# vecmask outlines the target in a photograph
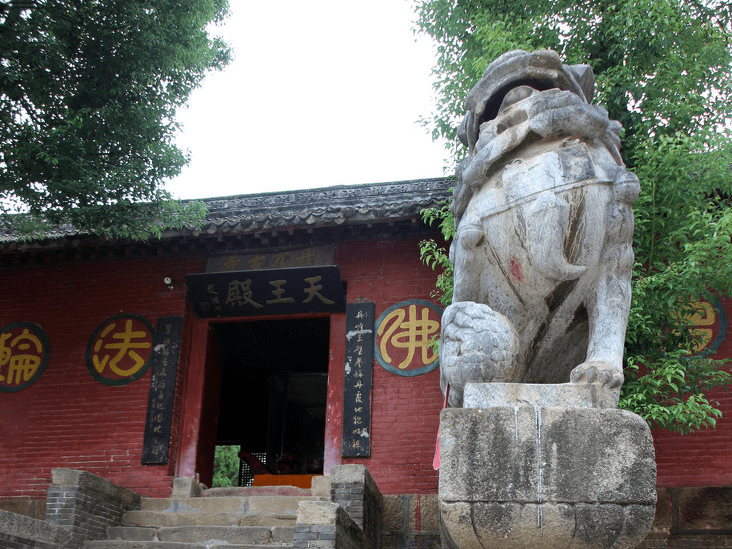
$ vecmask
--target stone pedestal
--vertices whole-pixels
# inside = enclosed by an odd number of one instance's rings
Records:
[[[442,521],[443,547],[464,549],[515,548],[631,548],[640,543],[651,526],[655,511],[656,493],[655,489],[656,467],[651,435],[646,423],[635,414],[618,409],[590,407],[606,402],[597,392],[600,387],[577,384],[568,389],[564,386],[521,386],[500,387],[499,383],[485,389],[503,395],[494,397],[497,407],[483,401],[481,408],[450,408],[443,411],[441,418],[441,455],[439,493]],[[572,399],[574,407],[562,406],[568,392],[587,391],[586,395],[576,394]],[[479,393],[489,400],[479,388],[466,389],[466,396]],[[540,393],[537,405],[527,404]]]

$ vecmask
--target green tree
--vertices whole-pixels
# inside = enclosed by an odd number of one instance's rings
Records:
[[[240,447],[237,445],[221,445],[216,446],[214,458],[214,471],[212,483],[212,487],[227,487],[238,486],[238,481],[240,461],[238,455]]]
[[[724,1],[670,0],[528,0],[519,3],[502,0],[425,0],[417,4],[417,31],[430,36],[437,44],[438,62],[434,72],[439,100],[435,113],[424,122],[432,128],[434,138],[446,139],[457,161],[465,151],[454,136],[463,113],[462,100],[490,62],[508,50],[549,48],[558,51],[566,64],[589,63],[597,76],[595,101],[608,109],[610,117],[623,123],[623,158],[641,180],[641,195],[634,205],[636,223],[635,242],[634,293],[626,340],[626,378],[620,405],[641,415],[652,425],[684,433],[714,425],[721,412],[707,396],[709,389],[730,383],[722,362],[693,353],[699,337],[688,326],[697,299],[729,294],[732,289],[732,237],[730,121],[732,117],[731,76],[732,3]],[[445,251],[429,241],[422,246],[423,259],[434,268],[446,267]],[[426,218],[440,223],[447,239],[451,238],[452,222],[446,207],[426,213]],[[450,267],[437,286],[447,302],[451,301]]]
[[[0,214],[23,212],[26,216],[3,216],[3,221],[27,235],[40,236],[48,225],[70,223],[78,229],[105,235],[141,238],[203,218],[201,204],[173,202],[163,187],[164,180],[178,174],[188,158],[174,143],[176,109],[183,105],[208,70],[223,68],[231,56],[227,44],[209,35],[210,24],[222,21],[228,10],[228,0],[2,0],[0,8]]]

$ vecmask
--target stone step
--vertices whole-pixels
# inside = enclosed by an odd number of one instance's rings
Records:
[[[247,514],[285,514],[296,513],[299,501],[320,501],[321,497],[311,496],[296,496],[269,495],[265,496],[238,496],[216,497],[166,498],[141,498],[141,510],[148,511],[189,514],[194,513],[226,513],[242,515]]]
[[[156,537],[157,528],[151,527],[135,527],[122,526],[118,527],[107,527],[107,538],[111,540],[138,541],[154,541]]]
[[[293,543],[295,527],[238,526],[220,526],[202,525],[200,526],[186,526],[153,528],[147,527],[112,527],[107,529],[108,540],[202,543],[210,544],[210,540],[216,540],[217,545],[224,542],[229,544],[252,545],[274,547]]]
[[[204,544],[197,544],[174,542],[142,541],[112,540],[96,540],[83,542],[82,549],[210,549],[210,547]]]
[[[82,546],[83,549],[214,549],[291,549],[293,545],[265,545],[267,546],[237,544],[219,543],[215,540],[210,543],[165,542],[157,541],[136,541],[114,540],[96,540],[94,541],[86,541]]]
[[[201,490],[201,497],[216,497],[239,496],[296,496],[300,497],[313,495],[312,490],[293,486],[250,486],[248,487],[218,487]]]
[[[127,512],[122,519],[122,525],[130,527],[171,527],[191,525],[233,526],[268,526],[273,527],[294,526],[299,502],[304,500],[317,501],[324,499],[316,496],[270,496],[240,496],[185,498],[141,498],[141,509]]]
[[[164,512],[148,511],[129,511],[124,514],[121,525],[131,527],[170,527],[191,525],[232,526],[275,526],[294,527],[296,520],[296,514],[283,514],[279,515],[265,514],[249,514],[243,515],[228,513],[192,513],[180,514]]]

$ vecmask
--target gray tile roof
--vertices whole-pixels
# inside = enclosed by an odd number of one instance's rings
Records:
[[[192,232],[211,233],[251,232],[283,227],[314,227],[375,222],[410,217],[419,213],[422,209],[435,206],[448,197],[452,181],[444,178],[375,184],[331,187],[316,189],[212,198],[202,200],[209,208],[206,222],[200,231]]]
[[[449,196],[453,181],[447,178],[437,178],[373,184],[341,186],[294,191],[264,193],[201,199],[208,208],[206,219],[201,227],[166,231],[161,239],[194,238],[202,235],[215,236],[254,233],[271,230],[301,228],[319,228],[390,222],[417,217],[422,209],[436,206]],[[48,233],[47,237],[38,241],[24,241],[13,234],[0,231],[0,247],[6,251],[56,248],[75,238],[96,239],[93,235],[85,234],[68,225],[58,227]]]

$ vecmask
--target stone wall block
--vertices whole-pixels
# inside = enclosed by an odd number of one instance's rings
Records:
[[[64,469],[54,469],[52,475],[52,484],[48,487],[45,519],[47,523],[65,528],[71,533],[70,548],[80,547],[84,540],[105,539],[108,526],[120,526],[123,512],[140,507],[140,496],[109,481],[87,472]]]
[[[524,406],[483,409],[447,409],[442,413],[441,438],[440,498],[444,501],[511,501],[522,502],[557,501],[569,503],[596,501],[621,504],[638,503],[656,504],[654,451],[648,427],[642,419],[628,411],[605,409],[578,409]]]
[[[293,549],[321,548],[326,549],[364,549],[364,533],[343,508],[336,503],[317,501],[303,501],[299,503],[293,545]]]
[[[6,511],[0,509],[0,547],[11,549],[65,549],[70,547],[72,535],[68,529],[26,516]]]
[[[443,540],[445,547],[464,549],[474,547],[506,549],[532,547],[591,549],[635,547],[641,542],[653,523],[656,500],[653,442],[647,424],[636,415],[623,410],[526,406],[443,410],[441,424],[440,505]]]
[[[330,471],[331,487],[331,501],[337,503],[346,510],[355,523],[362,528],[366,542],[366,549],[381,549],[381,524],[383,512],[383,497],[375,482],[365,466],[356,464],[337,465]]]

